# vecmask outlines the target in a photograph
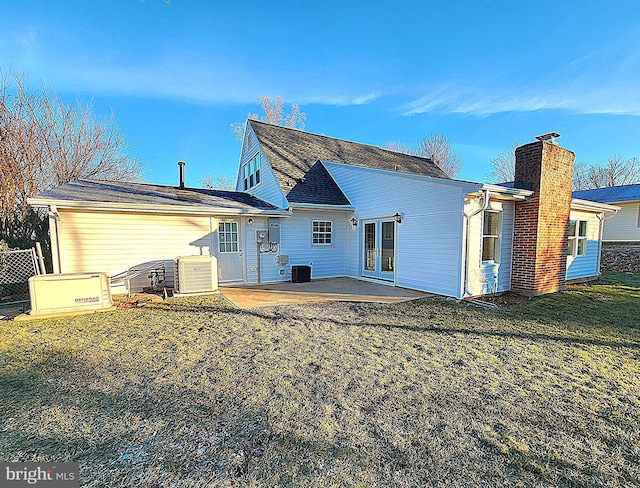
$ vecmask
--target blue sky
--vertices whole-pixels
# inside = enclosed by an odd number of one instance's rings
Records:
[[[228,126],[244,120],[249,112],[260,112],[256,101],[262,94],[298,103],[307,116],[307,131],[384,147],[388,141],[401,141],[410,147],[434,131],[446,134],[465,161],[461,179],[481,181],[490,169],[489,158],[509,149],[513,141],[530,142],[537,135],[553,131],[563,134],[558,142],[576,153],[577,160],[592,164],[612,154],[640,157],[640,2],[632,1],[409,1],[237,2],[181,0],[105,0],[77,1],[23,0],[4,3],[0,31],[0,68],[5,72],[27,73],[31,84],[45,83],[67,101],[92,100],[97,114],[113,113],[132,147],[132,153],[149,166],[145,181],[163,184],[176,184],[178,159],[187,162],[187,185],[197,187],[200,174],[235,175],[240,149]]]

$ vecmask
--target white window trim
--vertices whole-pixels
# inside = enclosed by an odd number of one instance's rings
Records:
[[[500,264],[502,233],[502,210],[488,208],[482,212],[482,218],[480,232],[481,230],[480,253],[480,262],[481,266],[494,266]],[[494,213],[498,215],[498,225],[497,234],[484,234],[485,215],[488,213]],[[493,238],[496,240],[495,249],[495,259],[491,260],[483,260],[484,248],[484,238]]]
[[[574,258],[587,257],[588,230],[588,221],[583,219],[570,219],[569,224],[571,224],[571,222],[575,222],[574,229],[576,234],[574,235],[568,234],[567,252],[567,256],[571,256]],[[578,243],[580,240],[584,240],[584,254],[578,254]],[[579,230],[581,222],[585,222],[585,236],[579,236]],[[568,243],[572,241],[574,242],[573,248],[573,252],[569,252],[570,247]]]
[[[335,244],[335,232],[334,234],[335,226],[333,220],[327,220],[313,219],[311,222],[311,243],[312,247],[333,247]],[[329,223],[331,228],[330,232],[322,232],[314,230],[314,224],[321,223],[325,224]],[[314,242],[314,234],[328,235],[330,236],[331,242],[327,243],[325,242],[319,243]]]

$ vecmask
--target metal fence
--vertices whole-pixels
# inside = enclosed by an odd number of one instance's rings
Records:
[[[38,274],[38,267],[36,253],[34,249],[27,250],[19,250],[0,252],[0,306],[12,305],[29,302],[29,289],[28,282],[29,278]]]

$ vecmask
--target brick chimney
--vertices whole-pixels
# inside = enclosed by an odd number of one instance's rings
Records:
[[[512,291],[530,296],[540,295],[565,290],[568,227],[572,189],[573,166],[575,157],[574,153],[555,144],[555,137],[560,136],[556,133],[545,136],[540,136],[538,141],[518,147],[515,152],[516,161],[515,174],[516,187],[532,189],[535,193],[525,201],[516,204],[515,212],[513,253],[511,287]]]

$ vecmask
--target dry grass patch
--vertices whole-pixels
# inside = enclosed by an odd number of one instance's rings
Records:
[[[8,461],[80,460],[83,486],[128,487],[277,486],[640,486],[640,331],[637,316],[640,282],[622,282],[613,274],[605,283],[576,287],[567,292],[526,302],[509,309],[486,311],[438,298],[394,305],[338,304],[289,306],[249,311],[237,311],[218,298],[171,299],[156,306],[71,318],[0,325],[0,457]]]

